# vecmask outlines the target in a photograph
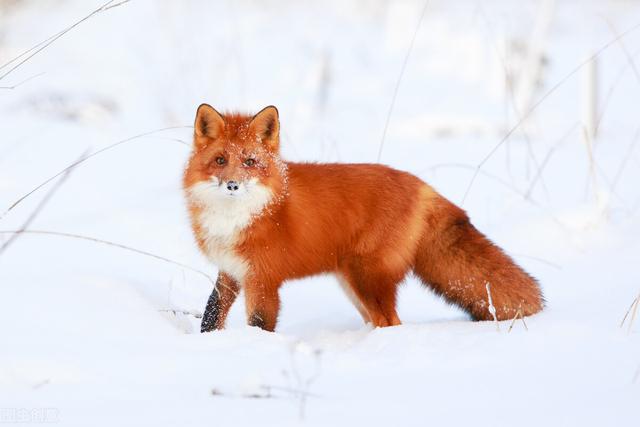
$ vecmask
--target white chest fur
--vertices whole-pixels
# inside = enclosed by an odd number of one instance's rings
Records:
[[[191,202],[201,207],[201,213],[196,219],[204,236],[207,257],[222,271],[228,274],[241,283],[250,267],[248,260],[239,255],[235,249],[241,234],[262,211],[272,198],[272,192],[267,188],[254,181],[243,183],[243,187],[237,196],[231,196],[218,184],[217,180],[198,183],[189,189],[189,195]]]

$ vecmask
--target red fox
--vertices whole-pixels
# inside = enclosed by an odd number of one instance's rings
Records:
[[[276,108],[270,105],[253,116],[235,113],[221,114],[209,105],[201,104],[196,113],[193,150],[184,174],[183,183],[193,231],[200,250],[220,269],[216,285],[207,303],[201,326],[202,332],[223,328],[228,312],[240,289],[244,289],[248,324],[270,331],[275,330],[280,306],[279,289],[284,281],[322,273],[334,273],[366,323],[379,327],[401,324],[396,311],[397,287],[409,272],[413,272],[425,285],[478,320],[509,319],[517,314],[530,315],[543,309],[544,300],[537,282],[475,228],[464,211],[449,201],[420,179],[408,173],[377,164],[322,164],[285,162],[279,155],[279,116]]]

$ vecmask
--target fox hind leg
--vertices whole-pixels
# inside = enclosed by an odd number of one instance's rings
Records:
[[[371,317],[370,317],[368,312],[361,300],[357,295],[351,283],[341,274],[336,274],[339,283],[347,296],[360,314],[365,324],[372,323]]]
[[[376,327],[396,326],[402,324],[396,312],[396,300],[397,286],[404,277],[404,273],[399,273],[378,269],[374,270],[363,268],[361,264],[370,265],[380,265],[381,263],[366,262],[368,263],[359,262],[346,266],[342,274],[347,285],[366,313],[369,321]]]

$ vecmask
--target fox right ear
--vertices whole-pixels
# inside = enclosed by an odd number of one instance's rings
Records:
[[[202,104],[198,107],[194,127],[196,137],[205,137],[214,139],[220,136],[224,130],[225,124],[223,116],[214,109],[214,108],[207,104]]]

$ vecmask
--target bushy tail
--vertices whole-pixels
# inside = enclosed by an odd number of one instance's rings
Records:
[[[537,281],[515,264],[513,260],[475,228],[464,211],[442,197],[437,197],[431,203],[425,219],[427,223],[420,245],[414,269],[417,276],[427,285],[450,302],[459,306],[468,312],[475,320],[493,320],[490,308],[490,300],[495,310],[497,320],[512,319],[521,310],[522,315],[527,316],[543,310],[544,300]]]

